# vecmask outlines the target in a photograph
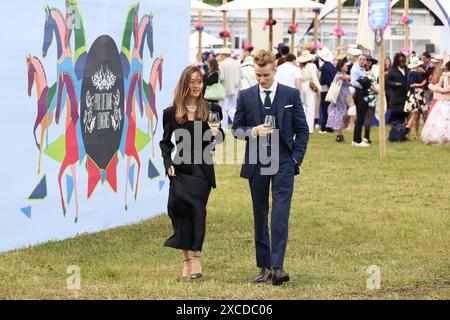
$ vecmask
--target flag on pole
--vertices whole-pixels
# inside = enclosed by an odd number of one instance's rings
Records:
[[[369,25],[369,0],[360,0],[360,12],[358,22],[356,45],[360,45],[369,50],[373,52],[375,45],[375,36]]]

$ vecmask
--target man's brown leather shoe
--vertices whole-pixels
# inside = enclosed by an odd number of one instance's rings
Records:
[[[261,268],[260,274],[255,278],[254,282],[257,283],[262,283],[266,282],[272,278],[272,270],[269,268]]]
[[[284,282],[290,281],[289,280],[289,275],[281,268],[275,268],[273,269],[272,280],[272,284],[275,285],[280,285]]]

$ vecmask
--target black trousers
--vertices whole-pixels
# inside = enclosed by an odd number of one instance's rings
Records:
[[[364,125],[365,120],[368,108],[368,103],[369,102],[364,99],[367,98],[367,91],[362,91],[364,90],[357,89],[356,91],[355,98],[355,102],[357,110],[357,118],[355,124],[353,141],[359,144],[362,140],[362,129]]]

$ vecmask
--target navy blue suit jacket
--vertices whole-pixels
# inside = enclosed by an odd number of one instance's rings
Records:
[[[329,62],[325,62],[322,67],[321,70],[321,74],[320,81],[321,85],[324,85],[331,86],[336,74],[336,70],[335,66],[331,63]]]
[[[278,125],[280,136],[280,152],[284,157],[289,156],[291,161],[295,161],[300,167],[306,151],[309,138],[309,130],[300,97],[299,90],[279,84],[278,85],[273,104],[277,111]],[[235,131],[239,129],[249,133],[253,127],[263,124],[262,107],[262,103],[258,84],[245,90],[240,91],[235,115],[233,123],[233,133],[236,138],[242,139],[242,136],[236,135]],[[247,140],[244,163],[241,170],[241,176],[248,179],[252,178],[258,165],[249,163],[249,143],[248,139],[256,139],[247,134],[245,138]],[[281,152],[281,148],[287,148],[286,152]],[[280,157],[280,161],[285,160]]]

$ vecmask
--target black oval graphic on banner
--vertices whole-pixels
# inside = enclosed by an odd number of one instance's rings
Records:
[[[124,119],[124,84],[123,75],[120,57],[117,47],[114,41],[110,36],[102,35],[96,39],[89,51],[85,65],[82,84],[80,109],[80,116],[82,135],[87,155],[95,162],[100,169],[106,169],[115,153],[119,148],[123,129]]]

